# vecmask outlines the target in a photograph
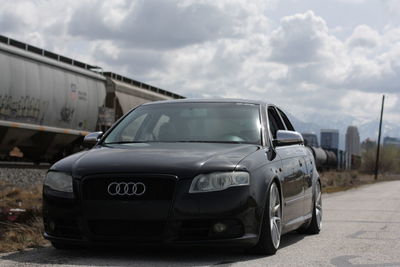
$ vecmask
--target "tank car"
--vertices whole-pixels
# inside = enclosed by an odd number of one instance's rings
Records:
[[[327,156],[327,160],[326,165],[328,169],[333,169],[337,168],[337,162],[338,164],[336,153],[334,151],[326,150],[325,151]]]
[[[326,167],[327,160],[327,156],[326,152],[322,148],[311,146],[307,146],[312,153],[314,157],[316,166],[319,171],[323,171]]]

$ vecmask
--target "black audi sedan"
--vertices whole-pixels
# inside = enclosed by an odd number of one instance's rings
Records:
[[[147,103],[131,110],[104,134],[100,132],[92,133],[85,137],[85,142],[94,145],[92,149],[69,156],[54,164],[47,173],[44,183],[43,198],[44,236],[57,248],[67,248],[84,245],[132,244],[141,245],[147,244],[225,246],[240,246],[262,254],[274,254],[278,248],[282,234],[295,230],[316,235],[321,229],[322,208],[321,203],[321,185],[312,154],[305,148],[300,134],[295,131],[287,116],[276,106],[259,101],[237,100],[176,100]]]

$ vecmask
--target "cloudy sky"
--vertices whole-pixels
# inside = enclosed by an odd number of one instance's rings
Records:
[[[186,0],[178,1],[160,0],[112,1],[81,0],[77,1],[41,0],[0,0],[0,33],[7,36],[92,64],[102,66],[104,70],[116,72],[189,97],[224,97],[262,99],[279,105],[299,118],[312,118],[315,114],[329,116],[352,116],[361,121],[379,118],[381,95],[386,94],[385,119],[391,123],[400,124],[400,1],[396,0],[223,0]]]

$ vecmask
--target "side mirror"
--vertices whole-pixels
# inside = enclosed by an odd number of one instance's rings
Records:
[[[84,137],[83,144],[83,145],[87,147],[91,147],[93,146],[99,141],[103,134],[104,133],[100,131],[98,132],[94,132],[90,133]]]
[[[299,133],[294,131],[278,130],[276,135],[276,139],[274,140],[273,141],[274,146],[282,146],[300,144],[304,144],[304,141],[302,135]]]

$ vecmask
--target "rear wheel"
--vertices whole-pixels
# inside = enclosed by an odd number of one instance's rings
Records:
[[[307,228],[303,231],[304,233],[311,234],[317,234],[320,232],[322,225],[322,201],[321,186],[319,181],[318,181],[315,188],[314,195],[313,200],[314,198],[313,205],[313,212],[311,221]]]
[[[265,207],[261,231],[260,238],[257,244],[253,249],[253,252],[260,254],[269,255],[275,254],[279,246],[281,237],[281,223],[282,219],[281,204],[281,200],[279,191],[277,186],[275,182],[270,185],[267,197],[267,202]]]

